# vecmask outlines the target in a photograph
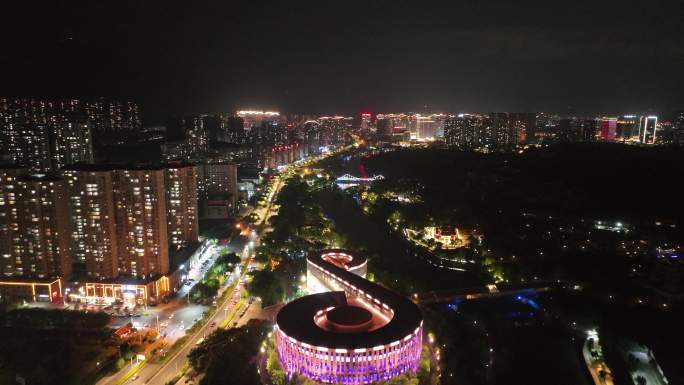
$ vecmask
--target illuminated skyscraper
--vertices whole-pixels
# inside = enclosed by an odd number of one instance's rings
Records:
[[[658,122],[657,116],[643,116],[640,118],[639,133],[639,141],[644,144],[656,144],[656,134]]]
[[[450,116],[446,118],[444,125],[444,134],[445,142],[448,146],[455,147],[465,150],[474,149],[476,146],[476,133],[478,129],[483,123],[483,119],[481,116],[469,114],[460,114],[457,116]]]
[[[18,187],[17,178],[28,170],[19,166],[2,166],[0,169],[0,270],[4,275],[9,276],[14,275],[15,249],[14,244],[20,237],[18,226],[19,217]]]
[[[434,115],[427,116],[416,115],[416,139],[423,140],[435,139],[437,132],[437,121]]]
[[[68,215],[68,199],[64,181],[57,177],[43,174],[21,175],[22,169],[14,168],[0,169],[0,274],[5,277],[24,278],[37,278],[41,279],[58,277],[69,278],[72,270],[71,261],[68,250],[70,231]]]
[[[511,130],[509,145],[515,146],[524,144],[533,139],[534,135],[534,130],[536,126],[537,114],[535,113],[530,113],[525,112],[521,113],[508,113],[508,121],[510,132]]]
[[[488,119],[488,124],[491,128],[491,131],[487,138],[483,140],[484,145],[490,148],[503,148],[509,146],[514,146],[517,142],[517,134],[514,129],[509,123],[509,117],[507,113],[490,113]]]
[[[111,138],[121,138],[121,134],[128,134],[137,132],[142,126],[139,114],[140,114],[137,104],[130,101],[122,101],[104,98],[99,98],[92,101],[76,101],[79,105],[78,110],[85,112],[87,119],[92,125],[93,130],[98,133],[103,135],[112,134]]]
[[[190,243],[198,240],[198,216],[197,209],[198,205],[197,198],[198,189],[197,180],[197,169],[195,165],[180,164],[174,165],[172,164],[165,167],[166,202],[168,238],[170,245],[176,249],[180,249]]]
[[[103,279],[118,277],[118,246],[116,233],[114,209],[114,193],[113,188],[114,170],[109,168],[90,165],[71,166],[63,171],[69,194],[71,225],[71,251],[74,261],[84,266],[87,276],[94,279]]]
[[[378,115],[377,120],[377,134],[380,139],[386,140],[392,136],[393,130],[393,120],[388,116]]]
[[[361,113],[361,120],[360,129],[363,131],[372,131],[372,128],[371,113]]]
[[[50,101],[31,99],[0,99],[0,148],[3,160],[17,164],[24,165],[34,171],[39,172],[50,170],[59,170],[65,166],[81,162],[93,162],[93,131],[97,130],[103,135],[104,141],[116,141],[116,137],[121,135],[122,130],[132,130],[131,125],[140,124],[137,115],[137,106],[131,103],[126,104],[112,101],[106,102],[100,99],[94,102],[86,102],[75,99]]]
[[[62,171],[68,187],[70,216],[73,230],[71,234],[71,252],[76,262],[83,264],[88,277],[97,280],[106,280],[122,275],[140,278],[169,272],[168,247],[180,248],[198,239],[197,192],[197,174],[195,166],[182,164],[159,167],[103,165],[82,164],[70,167]]]
[[[617,118],[609,118],[605,117],[601,119],[600,125],[600,139],[604,141],[615,141],[617,136]]]
[[[234,212],[237,208],[238,189],[237,184],[237,165],[232,163],[207,163],[198,165],[198,189],[201,201],[204,208],[204,214],[208,214],[209,206],[209,201],[215,202],[218,206],[218,202],[225,202],[228,207],[221,208],[222,212]],[[215,210],[220,210],[216,206]]]
[[[164,170],[160,168],[133,167],[116,171],[113,179],[114,191],[118,260],[119,273],[139,278],[153,276],[157,274],[166,274],[169,270],[169,263],[167,233],[167,215]]]

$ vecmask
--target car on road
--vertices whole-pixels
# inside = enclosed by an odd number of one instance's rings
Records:
[[[139,377],[138,373],[137,375],[136,373],[135,375],[131,377],[131,380],[132,382],[137,380]]]

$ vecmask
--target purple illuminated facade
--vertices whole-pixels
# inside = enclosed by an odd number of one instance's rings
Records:
[[[362,274],[353,270],[362,265],[365,273],[366,261],[352,261],[347,258],[351,254],[334,251],[307,260],[308,279],[315,279],[319,292],[322,285],[332,291],[310,295],[294,300],[281,309],[277,317],[275,336],[277,351],[284,369],[288,375],[299,374],[318,382],[345,384],[366,384],[389,379],[403,373],[415,373],[418,368],[422,346],[422,315],[416,305],[407,299],[362,278]],[[330,257],[332,253],[345,256],[345,260]]]

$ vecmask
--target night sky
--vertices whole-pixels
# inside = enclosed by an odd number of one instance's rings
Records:
[[[338,113],[356,114],[360,111],[551,111],[572,113],[666,111],[684,108],[684,7],[681,1],[546,1],[542,2],[428,1],[268,1],[168,2],[136,1],[5,1],[0,19],[2,96],[106,96],[132,99],[140,104],[148,121],[174,114],[226,111],[243,108],[272,108],[287,112]]]

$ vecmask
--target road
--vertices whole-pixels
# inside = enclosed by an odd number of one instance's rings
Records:
[[[163,365],[151,365],[141,370],[140,377],[145,384],[160,385],[164,385],[173,380],[176,376],[178,372],[186,363],[187,357],[191,350],[195,348],[199,341],[215,330],[232,312],[244,291],[244,284],[238,283],[233,292],[219,308],[210,321],[197,331],[193,336],[189,338],[188,343],[181,349]],[[232,327],[233,321],[227,326]]]
[[[145,384],[156,385],[164,385],[173,380],[186,363],[188,354],[195,348],[199,341],[215,330],[219,326],[229,317],[233,316],[233,311],[240,302],[240,298],[245,294],[244,284],[247,271],[254,265],[253,256],[253,250],[259,239],[257,233],[250,233],[247,242],[242,248],[241,255],[242,260],[248,259],[247,269],[242,274],[238,283],[226,300],[219,306],[214,314],[207,323],[188,339],[187,343],[162,365],[156,364],[148,364],[140,370],[138,380]],[[261,307],[254,307],[254,303],[246,302],[243,308],[239,309],[226,327],[242,326],[248,319],[259,316],[255,310]],[[135,383],[129,379],[128,383]]]
[[[200,319],[208,306],[187,303],[187,294],[192,285],[183,285],[176,299],[167,304],[161,304],[156,307],[149,307],[142,316],[131,318],[127,317],[115,319],[114,326],[132,321],[143,327],[146,325],[151,328],[157,328],[157,317],[158,317],[162,334],[166,334],[165,339],[169,347],[179,338],[185,335],[187,329]],[[216,328],[209,326],[211,322],[209,322],[189,339],[189,343],[163,365],[146,362],[137,374],[138,380],[129,379],[124,383],[142,383],[159,373],[158,377],[168,381],[174,377],[178,369],[182,368],[185,362],[187,353],[194,348],[197,340]],[[232,293],[218,309],[211,321],[219,324],[230,314],[237,301],[244,290],[243,283],[238,283]],[[230,252],[240,252],[243,261],[253,256],[249,246],[250,238],[244,237],[237,237],[227,245]],[[134,361],[133,366],[127,365],[114,375],[101,379],[96,385],[120,385],[133,367],[137,365]],[[217,258],[213,252],[207,264],[194,274],[199,281]],[[239,275],[230,275],[229,282],[233,282],[243,276],[244,272]],[[167,383],[154,379],[154,383],[165,385]]]
[[[187,343],[163,364],[147,363],[138,371],[136,380],[130,379],[124,383],[140,383],[165,385],[175,377],[178,372],[185,364],[188,354],[197,344],[200,339],[205,337],[216,329],[226,318],[230,316],[244,292],[244,275],[227,298],[218,308],[209,321],[189,338]],[[124,379],[132,368],[132,366],[128,364],[125,368],[113,376],[101,380],[97,385],[111,385],[122,384]],[[187,311],[188,306],[185,306],[175,312],[174,318],[178,317],[181,318],[181,313]],[[244,257],[252,259],[251,253]],[[233,327],[232,321],[227,327]],[[186,325],[189,327],[193,323]],[[239,316],[241,312],[236,315]]]
[[[192,279],[181,286],[175,298],[169,303],[143,309],[139,307],[134,312],[139,316],[129,317],[114,316],[110,326],[116,328],[131,322],[135,328],[142,328],[159,329],[160,333],[165,335],[167,344],[172,344],[177,339],[185,335],[185,330],[193,325],[209,307],[205,305],[190,303],[188,295],[193,286],[200,281],[218,258],[218,252],[214,246],[210,246],[201,256],[198,264],[187,272],[187,276]],[[246,245],[248,239],[236,238],[227,245],[229,252],[235,252],[242,251],[242,247]],[[228,286],[239,278],[239,273],[233,271],[227,279]]]
[[[646,384],[651,385],[667,385],[668,382],[651,351],[646,347],[633,343],[629,345],[625,344],[620,348],[624,359],[629,362],[629,356],[632,355],[635,359],[634,364],[630,372],[634,383],[638,383],[636,378],[642,377],[646,380]]]
[[[256,231],[246,230],[245,244],[236,246],[234,252],[240,251],[242,260],[248,259],[247,268],[240,276],[238,283],[224,302],[220,304],[208,322],[191,336],[186,343],[163,364],[149,363],[145,362],[139,365],[140,369],[134,377],[124,381],[136,364],[127,366],[116,374],[98,381],[98,385],[121,385],[125,383],[141,383],[152,385],[165,385],[173,380],[186,363],[188,355],[200,341],[222,324],[228,318],[233,317],[226,326],[227,328],[241,326],[252,318],[259,317],[261,310],[260,304],[250,301],[245,303],[243,308],[238,309],[236,314],[232,314],[236,307],[241,304],[240,299],[244,293],[244,285],[246,274],[254,264],[254,249],[259,243],[259,235]],[[260,218],[260,223],[256,230],[263,232],[267,226],[269,218],[275,214],[273,207],[275,199],[284,185],[287,178],[300,167],[306,166],[331,154],[315,157],[292,167],[281,175],[275,177],[265,205],[254,210]],[[200,308],[187,305],[177,307],[165,308],[161,311],[167,311],[171,314],[161,313],[169,319],[167,329],[161,332],[173,333],[166,338],[177,338],[183,334],[185,330],[193,324]],[[200,279],[215,260],[216,253],[212,253],[211,261],[207,263],[196,279]],[[181,288],[181,299],[177,304],[182,304],[182,296],[186,295],[191,286]],[[141,319],[140,321],[152,326],[151,319]],[[152,316],[156,325],[157,314]],[[188,378],[182,378],[183,384]],[[193,323],[187,322],[192,317]],[[162,317],[159,317],[161,323]]]
[[[583,346],[582,353],[584,359],[595,385],[613,385],[613,378],[610,370],[604,361],[600,346],[596,332],[591,331],[587,337]],[[596,357],[592,357],[589,339],[594,339],[594,350],[597,354]],[[602,372],[605,375],[601,375]]]

